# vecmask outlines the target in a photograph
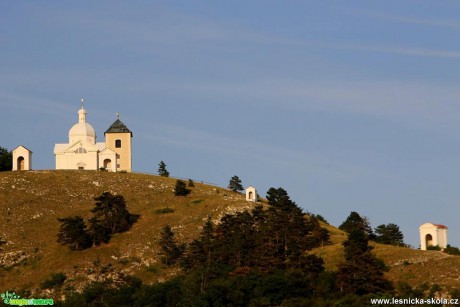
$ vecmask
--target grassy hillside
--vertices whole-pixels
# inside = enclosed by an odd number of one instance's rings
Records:
[[[389,268],[389,272],[386,273],[386,277],[392,281],[396,285],[399,281],[405,282],[414,287],[426,282],[430,287],[434,284],[438,284],[445,290],[460,289],[460,256],[454,256],[443,253],[439,251],[424,251],[402,247],[379,244],[370,241],[374,253],[378,258],[382,259]],[[344,250],[341,243],[347,238],[346,234],[342,231],[330,225],[322,225],[330,231],[331,235],[331,240],[333,244],[315,249],[310,253],[320,256],[324,259],[327,269],[334,270],[344,261]]]
[[[196,183],[187,197],[174,196],[175,179],[142,174],[77,171],[32,171],[30,172],[0,172],[0,236],[7,242],[0,256],[0,264],[14,267],[0,269],[0,289],[38,288],[41,281],[46,279],[54,272],[63,272],[69,277],[66,286],[79,289],[89,280],[99,280],[108,277],[118,280],[120,273],[137,275],[147,282],[162,280],[175,273],[173,270],[165,270],[159,265],[158,244],[160,229],[167,224],[171,224],[179,241],[189,241],[197,235],[208,215],[217,220],[223,214],[251,208],[253,204],[246,202],[244,195],[220,188]],[[124,195],[129,212],[141,216],[129,232],[115,235],[110,242],[99,247],[77,252],[73,252],[56,243],[56,235],[60,226],[56,218],[77,215],[87,218],[91,216],[90,210],[95,206],[93,198],[105,191]],[[174,209],[174,213],[160,214],[155,212],[164,208]]]
[[[196,183],[190,195],[183,197],[174,196],[175,179],[140,174],[81,171],[32,171],[28,172],[0,172],[0,237],[7,241],[0,255],[0,290],[39,289],[40,283],[54,273],[63,272],[68,278],[64,285],[65,289],[80,290],[87,282],[112,278],[115,282],[125,275],[135,275],[147,283],[162,281],[176,274],[176,268],[164,268],[160,263],[158,241],[161,227],[171,224],[179,241],[186,242],[196,237],[208,215],[217,220],[224,214],[252,208],[254,204],[246,202],[243,195],[221,188]],[[93,198],[105,191],[124,195],[129,212],[141,217],[129,232],[115,235],[108,244],[75,253],[55,242],[59,225],[57,218],[78,215],[88,218],[95,202]],[[396,282],[403,281],[415,286],[425,282],[429,284],[437,283],[449,290],[455,288],[460,289],[459,271],[460,257],[451,256],[435,251],[421,251],[405,248],[375,244],[374,252],[391,268],[386,277]],[[324,258],[327,268],[333,270],[343,261],[343,250],[341,242],[347,238],[343,232],[330,225],[324,225],[331,233],[332,245],[318,248],[311,252]],[[174,209],[173,213],[161,214],[157,211],[166,208]]]

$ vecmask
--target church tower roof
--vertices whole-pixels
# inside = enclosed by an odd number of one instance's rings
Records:
[[[117,114],[117,119],[109,128],[104,134],[109,133],[130,133],[132,138],[132,133],[125,124],[121,121],[120,121],[118,113]]]

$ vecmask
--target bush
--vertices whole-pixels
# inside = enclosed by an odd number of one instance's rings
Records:
[[[164,214],[173,213],[175,210],[171,208],[162,208],[157,210],[156,209],[155,214]]]
[[[185,182],[181,180],[178,180],[176,181],[175,190],[174,189],[176,197],[177,196],[185,196],[189,194],[190,192],[190,190],[186,188],[186,184]]]
[[[440,251],[441,249],[439,246],[439,245],[434,246],[430,245],[431,246],[427,246],[427,250],[429,250]]]
[[[456,247],[453,247],[449,245],[447,245],[447,246],[444,250],[445,253],[453,255],[460,255],[460,249]]]
[[[41,289],[51,289],[55,287],[60,287],[64,282],[67,278],[65,274],[63,273],[52,273],[51,276],[51,278],[46,280],[41,283]]]

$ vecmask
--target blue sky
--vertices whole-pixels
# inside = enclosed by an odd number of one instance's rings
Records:
[[[81,96],[85,98],[89,121],[96,130],[99,142],[119,111],[122,120],[133,132],[133,164],[136,171],[156,173],[160,159],[165,161],[172,175],[226,185],[231,176],[238,175],[245,185],[254,185],[262,196],[271,186],[285,188],[294,200],[307,211],[323,215],[332,224],[339,225],[352,210],[368,217],[373,227],[391,222],[399,225],[408,243],[418,247],[418,226],[426,221],[448,225],[450,245],[460,246],[460,90],[458,86],[460,79],[460,7],[456,1],[410,1],[124,1],[0,1],[0,146],[12,149],[21,144],[34,151],[34,169],[50,169],[54,167],[53,145],[67,141],[68,130],[76,121]]]

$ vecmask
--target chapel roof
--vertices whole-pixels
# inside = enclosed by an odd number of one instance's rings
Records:
[[[104,133],[131,133],[131,137],[132,136],[132,132],[128,129],[126,125],[118,119],[109,127],[109,129]]]
[[[22,145],[17,146],[15,149],[11,150],[14,151],[21,147],[22,147],[28,151],[32,153],[33,153],[31,150],[26,147]]]

